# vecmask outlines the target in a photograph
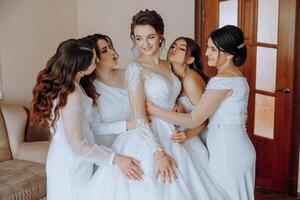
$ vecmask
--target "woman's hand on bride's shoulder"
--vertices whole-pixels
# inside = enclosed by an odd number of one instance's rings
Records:
[[[141,169],[138,161],[130,157],[122,155],[116,154],[115,158],[113,163],[118,166],[122,173],[130,179],[134,180],[138,180],[142,179],[143,175],[143,173]]]
[[[163,151],[159,151],[155,153],[156,165],[156,175],[158,179],[160,176],[162,181],[164,184],[167,180],[169,183],[172,183],[172,178],[174,183],[177,179],[176,172],[176,162],[172,157],[168,155]]]

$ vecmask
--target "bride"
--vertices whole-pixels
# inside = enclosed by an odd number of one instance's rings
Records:
[[[158,106],[171,111],[175,104],[176,99],[181,89],[181,84],[178,78],[172,73],[169,63],[160,59],[160,48],[164,41],[164,25],[161,17],[156,11],[150,11],[146,9],[133,16],[131,26],[131,37],[140,54],[134,62],[130,63],[126,71],[126,77],[128,85],[128,91],[135,121],[137,127],[118,136],[111,148],[118,153],[133,157],[139,161],[144,174],[142,181],[129,180],[121,174],[117,167],[108,167],[104,166],[99,170],[96,171],[89,185],[88,199],[104,199],[108,200],[113,199],[132,200],[137,199],[154,200],[152,199],[193,200],[199,199],[208,200],[217,200],[229,199],[228,195],[217,185],[208,173],[208,154],[206,149],[198,137],[191,138],[189,144],[191,147],[182,146],[172,142],[169,138],[175,131],[174,125],[156,117],[152,118],[150,124],[147,118],[145,107],[145,99],[149,99]]]

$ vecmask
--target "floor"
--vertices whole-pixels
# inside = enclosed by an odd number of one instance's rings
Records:
[[[258,189],[255,193],[255,200],[299,200],[300,198],[298,197],[299,198],[293,197],[289,197],[285,195],[278,193],[273,193],[266,191],[258,191]]]

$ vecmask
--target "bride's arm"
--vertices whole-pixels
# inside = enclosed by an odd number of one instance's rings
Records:
[[[200,99],[196,104],[193,109],[191,113],[181,113],[171,112],[157,107],[152,103],[148,101],[147,102],[147,110],[149,114],[157,116],[165,120],[175,124],[177,125],[184,126],[190,128],[194,128],[201,124],[207,119],[211,116],[211,115],[218,107],[223,100],[228,96],[231,91],[232,90],[216,89],[209,89],[204,92],[204,93]]]
[[[128,86],[128,92],[131,105],[131,106],[133,110],[133,117],[135,121],[136,125],[139,130],[139,133],[147,144],[148,144],[154,154],[157,151],[162,151],[162,148],[158,140],[155,135],[152,131],[149,125],[149,122],[146,113],[144,102],[145,102],[145,98],[143,80],[143,75],[140,67],[134,64],[130,64],[126,72],[126,78]]]
[[[135,120],[137,131],[138,129],[139,133],[148,146],[150,147],[153,153],[156,160],[156,166],[157,176],[161,175],[164,182],[166,175],[170,182],[171,176],[176,177],[174,168],[175,166],[175,161],[171,157],[164,153],[163,149],[158,139],[151,129],[147,116],[145,108],[145,104],[144,81],[144,76],[141,67],[134,63],[129,65],[126,72],[126,78],[128,86],[129,97],[133,111],[133,116]],[[167,172],[167,174],[164,173]]]

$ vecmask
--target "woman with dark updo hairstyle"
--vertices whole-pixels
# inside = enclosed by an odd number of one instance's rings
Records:
[[[243,65],[247,56],[247,49],[244,40],[244,36],[241,29],[232,25],[227,25],[212,32],[209,37],[207,43],[206,55],[208,59],[208,66],[217,68],[218,74],[209,81],[205,91],[194,107],[191,113],[181,113],[169,112],[156,106],[149,101],[147,104],[147,109],[148,113],[157,116],[181,126],[194,127],[202,123],[209,118],[207,137],[206,141],[209,154],[209,170],[217,181],[229,195],[232,200],[254,200],[255,168],[256,155],[255,150],[247,134],[246,128],[247,110],[249,91],[247,80],[240,71],[239,67]]]
[[[186,145],[179,145],[171,141],[170,136],[176,131],[176,127],[172,124],[157,117],[151,117],[151,124],[147,116],[145,105],[145,100],[150,99],[158,106],[167,110],[171,111],[175,104],[177,97],[181,90],[181,81],[172,73],[170,63],[160,58],[160,48],[164,42],[164,24],[160,15],[154,10],[151,11],[146,9],[137,13],[132,17],[131,30],[130,35],[135,47],[139,50],[140,54],[134,61],[129,64],[126,70],[126,78],[130,102],[134,121],[135,119],[136,128],[119,135],[112,145],[112,149],[118,153],[130,156],[135,158],[139,161],[141,168],[144,173],[143,180],[139,181],[131,181],[121,176],[118,171],[108,167],[102,168],[102,171],[97,171],[93,179],[97,183],[93,183],[90,189],[91,199],[98,199],[100,197],[106,200],[138,200],[142,198],[144,200],[163,200],[167,199],[178,200],[194,200],[198,199],[205,200],[229,200],[228,195],[211,177],[208,170],[208,154],[206,149],[198,137],[191,138]]]
[[[94,44],[91,40],[85,39],[76,40],[71,38],[61,43],[54,54],[47,63],[45,68],[39,72],[36,83],[33,90],[31,121],[38,125],[45,125],[50,127],[52,137],[48,153],[46,165],[47,185],[47,200],[81,200],[86,198],[85,188],[93,173],[93,164],[108,166],[117,165],[122,171],[126,166],[130,166],[131,158],[114,153],[111,149],[101,146],[95,145],[93,134],[90,128],[90,124],[94,118],[92,105],[96,103],[97,94],[91,80],[85,80],[85,89],[82,88],[80,83],[83,76],[89,75],[95,70],[98,59],[95,52]]]

